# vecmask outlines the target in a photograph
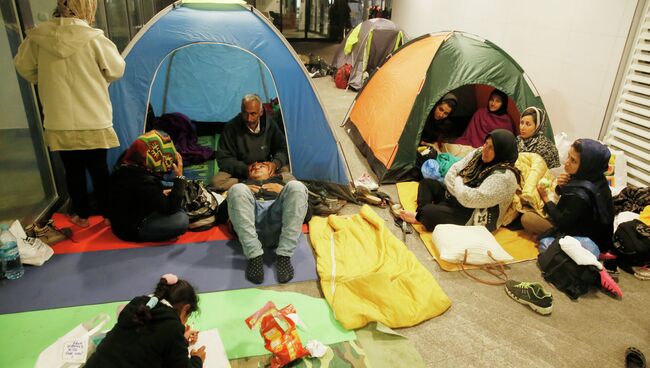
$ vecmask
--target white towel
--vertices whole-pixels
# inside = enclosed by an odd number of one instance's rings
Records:
[[[604,269],[602,265],[594,254],[583,248],[578,240],[570,236],[566,236],[561,238],[559,242],[562,250],[579,265],[591,265],[595,266],[600,270]]]

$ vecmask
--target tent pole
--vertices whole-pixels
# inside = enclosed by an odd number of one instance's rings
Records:
[[[176,49],[171,53],[169,62],[165,76],[165,82],[163,91],[162,106],[162,110],[160,115],[162,115],[166,113],[167,105],[167,99],[171,69],[173,60],[176,53]]]

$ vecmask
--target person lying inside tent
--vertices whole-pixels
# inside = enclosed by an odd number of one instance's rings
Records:
[[[545,111],[536,107],[528,107],[523,112],[520,119],[520,132],[517,141],[519,152],[530,152],[538,154],[543,158],[546,163],[548,168],[560,167],[559,154],[557,148],[553,142],[545,136],[544,132],[547,121],[547,115]]]
[[[505,129],[514,132],[513,122],[507,112],[508,106],[508,96],[503,92],[495,88],[490,95],[486,108],[479,108],[473,115],[463,135],[454,142],[456,144],[470,146],[476,148],[484,144],[484,142],[489,133],[496,129]]]
[[[445,177],[444,185],[435,179],[425,179],[421,181],[418,189],[417,206],[416,212],[400,211],[400,217],[406,222],[423,224],[428,231],[433,231],[438,224],[482,225],[492,232],[501,226],[505,212],[511,206],[520,176],[519,171],[514,165],[518,157],[516,138],[509,130],[497,129],[488,134],[482,147],[475,150],[450,168]]]
[[[182,206],[186,184],[183,174],[182,158],[176,150],[170,137],[164,132],[153,130],[138,137],[125,152],[110,178],[107,204],[112,230],[116,236],[123,240],[141,242],[152,242],[172,239],[185,233],[188,229],[189,219]],[[174,173],[173,186],[170,190],[163,187],[163,175],[170,172]]]
[[[274,164],[267,162],[258,162],[249,166],[248,179],[242,183],[237,183],[230,188],[226,199],[228,214],[234,230],[243,249],[244,254],[248,260],[245,276],[251,283],[260,284],[264,281],[263,259],[264,247],[276,247],[277,262],[276,260],[277,278],[280,283],[286,283],[293,278],[294,272],[291,259],[301,233],[302,224],[311,218],[308,209],[308,192],[304,184],[296,180],[291,180],[284,186],[281,175],[274,175]]]
[[[549,216],[548,220],[532,212],[527,212],[522,215],[521,220],[522,225],[526,231],[544,236],[554,236],[559,234],[588,237],[597,244],[601,252],[607,252],[612,246],[614,213],[612,196],[604,173],[607,169],[611,153],[607,147],[597,141],[589,139],[578,139],[572,144],[564,165],[565,172],[557,177],[556,193],[561,196],[557,204],[549,200],[546,186],[538,186],[538,190],[543,201],[546,212]]]
[[[423,128],[420,145],[423,146],[432,146],[438,142],[442,142],[452,137],[454,128],[453,122],[447,118],[451,115],[456,108],[457,104],[457,97],[452,93],[447,93],[436,103],[429,116]]]
[[[283,176],[285,182],[293,178],[289,174],[287,147],[284,134],[271,119],[262,119],[263,107],[260,97],[254,94],[248,94],[243,97],[241,104],[241,113],[226,124],[220,139],[216,157],[220,170],[212,179],[212,185],[216,190],[223,191],[242,180],[246,180],[251,164],[258,162],[268,162],[273,172],[279,171]]]

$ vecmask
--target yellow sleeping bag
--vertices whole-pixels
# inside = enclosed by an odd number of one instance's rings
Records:
[[[373,321],[377,321],[393,328],[412,326],[443,313],[450,307],[451,302],[431,273],[423,267],[411,251],[386,228],[385,221],[376,214],[368,205],[363,205],[359,214],[345,217],[332,215],[327,218],[313,217],[309,224],[311,242],[317,256],[317,268],[323,293],[333,310],[337,320],[347,329],[357,329]]]

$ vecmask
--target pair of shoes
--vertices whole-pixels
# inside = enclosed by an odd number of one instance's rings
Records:
[[[646,368],[646,360],[644,354],[638,349],[634,347],[630,347],[626,349],[625,362],[625,368]]]
[[[632,267],[632,271],[634,272],[634,276],[638,279],[641,280],[646,281],[650,280],[650,267],[646,266],[641,266],[643,267]]]
[[[505,290],[509,297],[522,304],[527,305],[536,312],[543,315],[549,315],[552,311],[552,303],[553,301],[552,294],[546,291],[541,284],[537,283],[524,282],[520,282],[512,280],[508,280],[505,284]]]
[[[601,286],[604,290],[608,292],[614,296],[620,298],[623,296],[622,292],[620,288],[616,282],[608,272],[605,268],[599,271],[601,282]]]
[[[26,234],[28,237],[37,238],[43,242],[49,245],[53,245],[61,241],[68,239],[72,239],[72,228],[59,228],[55,226],[53,221],[54,220],[50,219],[42,226],[35,224],[28,225],[25,229]]]
[[[381,207],[384,202],[381,198],[371,193],[369,189],[363,186],[357,186],[356,188],[355,197],[357,201]]]
[[[75,215],[70,218],[70,222],[82,228],[86,228],[90,225],[88,220],[86,217],[85,219],[78,216],[79,215]]]
[[[310,204],[312,204],[313,214],[317,216],[328,216],[333,214],[337,214],[347,203],[345,200],[325,198],[324,200],[314,200],[313,203],[310,196]]]
[[[294,276],[294,269],[291,263],[291,257],[277,255],[276,267],[277,273],[277,278],[280,283],[286,283],[291,280]]]
[[[610,252],[606,252],[604,253],[600,253],[598,257],[599,260],[616,260],[618,256]]]
[[[255,284],[261,284],[264,280],[263,257],[262,255],[256,257],[248,259],[247,267],[245,274],[246,279]]]

